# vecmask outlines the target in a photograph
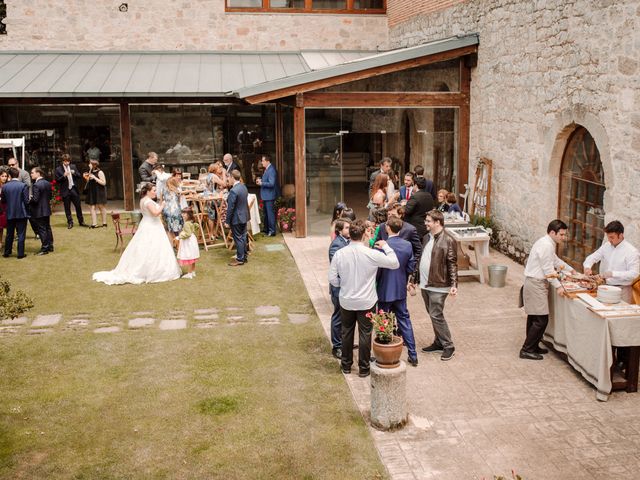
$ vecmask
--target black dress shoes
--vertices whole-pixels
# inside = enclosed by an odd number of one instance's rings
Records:
[[[83,222],[84,223],[80,223],[78,224],[82,227],[89,228],[89,225]]]
[[[342,351],[341,348],[336,348],[332,349],[332,355],[337,359],[341,359],[342,355]]]
[[[414,357],[408,357],[408,363],[414,367],[417,367],[418,365],[418,359],[417,357],[413,358]]]
[[[341,372],[346,375],[351,373],[351,369],[349,368],[345,368],[341,367]]]
[[[3,256],[5,258],[7,258],[11,256],[11,254],[3,253],[2,257]]]
[[[519,354],[519,358],[523,359],[534,360],[541,360],[544,358],[541,354],[532,352],[526,352],[528,351],[521,350]]]
[[[443,350],[443,346],[439,344],[434,342],[430,346],[424,347],[421,350],[428,353],[431,352],[442,352]]]
[[[40,256],[47,255],[49,252],[49,250],[42,250],[40,251],[35,255]]]
[[[361,370],[358,375],[361,378],[365,378],[369,376],[370,374],[370,370],[363,371]]]
[[[26,254],[25,254],[21,256],[16,257],[19,259],[22,259],[26,257],[28,255]]]
[[[545,354],[549,353],[549,350],[545,348],[539,347],[539,346],[535,349],[535,353],[541,354]]]
[[[66,228],[71,229],[72,229],[74,225],[72,224],[74,223],[68,223],[68,227]]]

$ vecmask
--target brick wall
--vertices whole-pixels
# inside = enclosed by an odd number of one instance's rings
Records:
[[[397,25],[409,20],[416,15],[421,15],[433,13],[453,6],[469,0],[387,0],[387,9],[388,23],[390,27]]]

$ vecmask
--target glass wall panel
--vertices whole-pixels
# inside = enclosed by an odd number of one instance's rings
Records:
[[[437,187],[456,192],[458,164],[457,139],[458,109],[412,108],[359,108],[355,109],[305,109],[308,224],[309,233],[326,233],[333,208],[337,202],[342,201],[355,211],[358,218],[366,218],[369,199],[369,177],[379,166],[380,159],[388,156],[393,160],[394,184],[396,190],[400,188],[405,173],[412,170],[418,165],[422,165],[428,178],[433,179]]]
[[[74,164],[82,171],[88,169],[87,151],[94,147],[99,149],[99,159],[107,180],[107,188],[108,200],[123,199],[123,187],[119,111],[119,105],[100,105],[84,106],[62,105],[30,105],[26,106],[0,106],[0,136],[4,138],[26,137],[26,156],[25,167],[29,169],[35,166],[42,166],[48,179],[53,178],[53,172],[59,163],[60,156],[64,153],[69,153]],[[10,150],[0,150],[2,164],[6,164],[8,157],[12,155]]]
[[[227,0],[227,6],[231,8],[262,8],[262,0]]]
[[[317,10],[326,9],[346,9],[346,0],[312,0],[312,8]]]
[[[384,9],[384,0],[354,0],[353,8],[359,10],[376,9]]]
[[[275,157],[275,107],[271,105],[250,106],[236,105],[198,105],[176,104],[174,105],[131,105],[131,118],[134,167],[137,182],[137,168],[145,159],[148,152],[153,151],[158,154],[160,163],[164,164],[166,169],[178,168],[195,175],[207,168],[210,163],[221,159],[225,153],[231,153],[242,170],[243,178],[248,185],[254,185],[256,177],[261,175],[260,159],[264,153]]]
[[[270,8],[282,8],[299,9],[303,9],[305,6],[305,0],[270,0]]]
[[[423,66],[346,83],[318,90],[328,92],[373,92],[377,91],[412,92],[438,92],[459,91],[459,60],[452,60]]]

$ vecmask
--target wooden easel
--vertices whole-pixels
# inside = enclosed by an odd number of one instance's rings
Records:
[[[471,215],[478,215],[484,217],[490,217],[491,194],[492,160],[482,157],[481,157],[476,168],[474,187],[472,194],[471,209]]]

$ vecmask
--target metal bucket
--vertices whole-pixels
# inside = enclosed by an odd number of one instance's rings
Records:
[[[501,288],[505,286],[508,267],[503,265],[488,265],[489,280],[488,282],[490,287]]]

